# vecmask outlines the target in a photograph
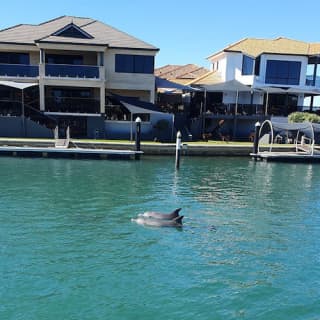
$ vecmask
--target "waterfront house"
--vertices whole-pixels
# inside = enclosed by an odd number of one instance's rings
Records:
[[[267,118],[276,118],[280,121],[286,121],[288,114],[301,110],[316,111],[320,109],[320,100],[318,100],[320,93],[320,83],[319,79],[320,69],[320,43],[309,43],[281,37],[273,40],[246,38],[207,57],[211,64],[210,72],[188,83],[192,85],[201,87],[204,91],[204,95],[198,99],[198,113],[204,116],[202,131],[207,132],[215,128],[220,120],[224,120],[224,134],[234,138],[247,140],[252,137],[253,126],[256,121],[261,121]]]
[[[132,132],[132,125],[127,124],[142,112],[142,134],[146,127],[150,136],[152,128],[151,117],[158,121],[161,117],[153,111],[149,113],[141,107],[141,102],[154,104],[155,94],[154,58],[159,49],[130,35],[94,19],[68,16],[62,16],[37,25],[21,24],[0,31],[0,136],[52,136],[52,130],[58,123],[61,130],[69,125],[72,137],[106,137],[106,128],[120,127]],[[131,103],[123,104],[123,97],[131,97]],[[112,136],[109,131],[107,135]]]

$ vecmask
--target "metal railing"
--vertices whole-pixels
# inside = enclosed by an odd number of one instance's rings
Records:
[[[77,113],[100,113],[100,101],[96,99],[90,98],[83,98],[61,97],[49,97],[45,99],[46,111],[50,112],[54,112]]]

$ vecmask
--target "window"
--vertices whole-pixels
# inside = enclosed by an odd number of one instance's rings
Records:
[[[300,78],[301,62],[293,61],[267,60],[266,76],[265,83],[279,84],[290,85],[299,85]]]
[[[260,75],[260,63],[261,61],[260,56],[256,58],[255,63],[254,73],[257,77],[258,76]]]
[[[242,69],[242,75],[251,75],[253,74],[254,60],[254,59],[248,56],[244,55],[243,54]]]
[[[115,72],[124,73],[138,73],[153,74],[154,70],[154,56],[134,55],[116,54],[115,57]]]
[[[46,54],[45,58],[45,62],[51,64],[59,64],[78,65],[83,65],[83,57],[79,55],[66,55],[50,54]]]
[[[30,61],[29,60],[29,54],[27,53],[23,53],[5,52],[0,52],[0,63],[7,64],[22,64],[29,65]]]
[[[92,96],[92,91],[89,89],[72,89],[56,88],[52,88],[51,92],[51,96],[57,98],[63,97],[66,98],[91,98]]]

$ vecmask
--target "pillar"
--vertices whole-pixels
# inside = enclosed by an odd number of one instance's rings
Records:
[[[105,114],[105,87],[104,85],[100,87],[100,112],[101,114]]]

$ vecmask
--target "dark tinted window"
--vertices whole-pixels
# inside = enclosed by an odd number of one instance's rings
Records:
[[[116,54],[115,59],[115,72],[130,73],[138,73],[153,74],[154,70],[154,57],[152,56],[136,55],[132,55]]]
[[[78,65],[83,65],[83,57],[78,55],[64,55],[50,54],[46,54],[45,59],[46,63],[53,64],[59,64]]]
[[[299,85],[301,65],[301,62],[293,61],[268,60],[267,63],[266,76],[265,83],[279,84],[292,85]]]
[[[252,75],[253,73],[254,59],[248,56],[244,55],[243,54],[242,71],[242,75]]]
[[[9,64],[24,64],[28,65],[30,63],[29,60],[29,54],[27,53],[23,53],[5,52],[0,52],[0,63]]]

